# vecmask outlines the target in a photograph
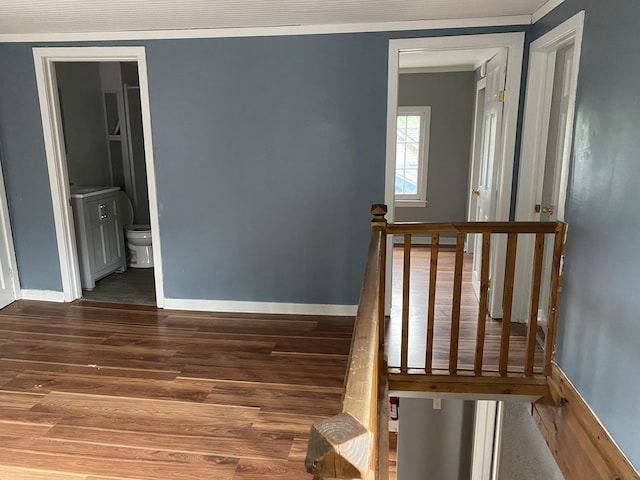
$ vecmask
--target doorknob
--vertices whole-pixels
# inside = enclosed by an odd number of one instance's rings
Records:
[[[541,205],[540,204],[536,204],[534,208],[535,213],[539,213],[553,215],[554,211],[554,206],[552,205],[548,207],[541,207]]]
[[[480,194],[480,190],[478,189],[472,189],[472,195],[479,196]]]

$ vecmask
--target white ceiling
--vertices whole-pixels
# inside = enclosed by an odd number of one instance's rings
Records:
[[[191,29],[212,29],[258,27],[335,25],[435,20],[457,20],[514,16],[531,16],[548,3],[557,4],[559,0],[0,0],[0,35],[102,32],[123,32]]]

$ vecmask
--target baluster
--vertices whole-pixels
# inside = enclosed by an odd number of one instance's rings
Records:
[[[545,233],[537,233],[535,242],[531,286],[532,284],[530,304],[530,309],[527,333],[527,348],[525,368],[525,375],[529,377],[533,376],[535,358],[535,354],[539,301],[540,297],[541,281],[544,253],[545,237]]]
[[[449,371],[450,375],[457,375],[458,353],[460,325],[461,295],[464,254],[464,239],[465,235],[462,232],[457,234],[455,263],[453,293],[452,308],[452,318],[449,357]]]
[[[431,244],[430,265],[429,296],[426,341],[425,370],[426,374],[432,374],[433,347],[434,333],[435,311],[437,276],[437,272],[439,245],[439,240],[440,234],[432,234]]]
[[[481,375],[482,371],[484,348],[487,308],[489,281],[490,250],[491,240],[491,236],[490,232],[482,232],[482,238],[481,271],[479,305],[475,360],[474,367],[474,371],[476,375]]]
[[[558,222],[556,227],[554,247],[551,284],[550,287],[550,295],[548,311],[548,323],[547,334],[545,340],[545,376],[551,376],[551,361],[553,356],[556,338],[557,326],[557,320],[561,282],[560,268],[564,250],[564,246],[567,224]]]
[[[517,233],[509,233],[508,238],[506,258],[505,278],[503,300],[503,308],[502,331],[500,350],[499,371],[502,376],[506,376],[508,372],[508,365],[509,347],[511,327],[511,319],[513,295],[517,245]]]
[[[403,289],[402,312],[402,327],[401,350],[401,372],[406,373],[408,369],[408,340],[409,336],[408,332],[409,328],[409,313],[410,291],[411,240],[411,234],[405,234],[404,239]]]

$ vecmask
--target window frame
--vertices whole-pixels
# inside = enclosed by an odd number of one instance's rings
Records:
[[[399,194],[394,192],[395,207],[425,207],[427,204],[427,185],[429,146],[430,136],[431,110],[431,106],[403,106],[397,108],[396,121],[396,130],[394,156],[394,179],[395,179],[397,160],[397,120],[399,116],[415,115],[419,115],[421,119],[420,144],[418,158],[418,181],[416,194]]]

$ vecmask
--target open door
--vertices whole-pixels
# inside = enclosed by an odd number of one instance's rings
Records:
[[[496,198],[498,169],[494,167],[501,159],[502,131],[502,123],[507,62],[507,49],[503,49],[490,60],[487,65],[484,111],[482,119],[482,137],[481,144],[478,183],[473,189],[473,195],[477,196],[474,221],[486,222],[496,220]],[[482,235],[476,235],[473,250],[472,275],[472,284],[478,298],[480,289],[480,273],[482,253]],[[494,317],[501,316],[501,289],[490,288],[488,311]],[[497,277],[504,274],[492,263],[492,285],[501,285],[501,281]]]
[[[16,261],[15,256],[6,195],[2,170],[0,169],[0,308],[3,308],[16,300],[19,287],[17,276]]]
[[[584,13],[581,12],[539,39],[532,43],[524,119],[522,156],[518,184],[518,195],[516,209],[516,221],[563,221],[569,170],[576,90]],[[526,322],[530,314],[529,307],[531,269],[533,255],[533,238],[524,238],[518,249],[514,296],[513,317],[515,321]],[[538,320],[543,329],[546,325],[552,252],[551,242],[547,241],[545,247]]]

